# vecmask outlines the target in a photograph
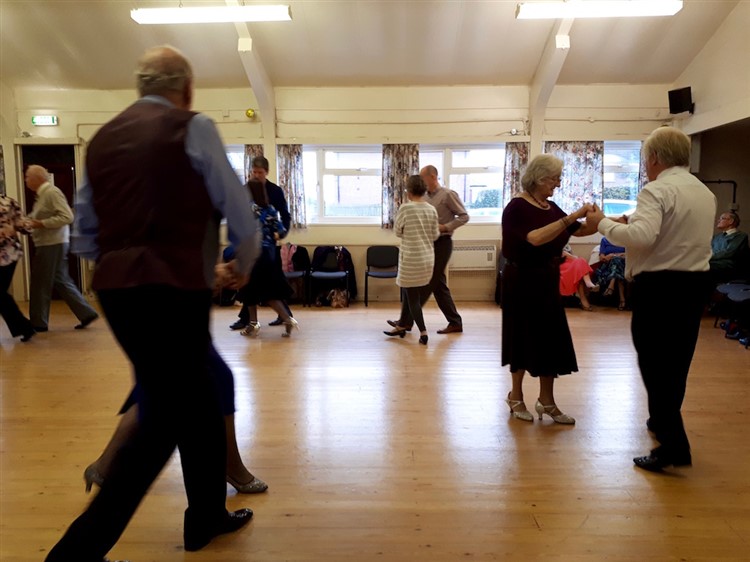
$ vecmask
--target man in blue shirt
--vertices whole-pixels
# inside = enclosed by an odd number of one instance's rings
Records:
[[[88,145],[85,179],[79,192],[72,242],[74,253],[97,262],[92,285],[114,335],[131,362],[139,389],[139,423],[136,435],[118,454],[112,471],[84,513],[76,519],[47,557],[47,561],[101,561],[118,539],[147,490],[178,446],[188,503],[184,518],[184,550],[197,551],[219,534],[235,531],[250,521],[252,510],[226,511],[226,441],[224,421],[215,387],[208,372],[209,318],[214,269],[218,253],[218,218],[227,217],[230,240],[236,250],[236,262],[224,265],[219,274],[237,286],[244,284],[260,249],[259,227],[250,209],[250,198],[231,168],[215,125],[208,117],[190,111],[193,91],[192,69],[186,58],[174,48],[166,46],[148,50],[138,63],[137,80],[140,99],[101,128]]]

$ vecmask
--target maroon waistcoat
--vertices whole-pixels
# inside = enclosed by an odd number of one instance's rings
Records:
[[[130,287],[157,284],[187,289],[207,289],[203,268],[202,246],[212,205],[202,178],[192,167],[185,150],[187,127],[195,113],[156,103],[140,102],[132,105],[100,129],[92,140],[87,151],[86,168],[93,191],[93,205],[99,220],[98,243],[100,250],[92,285],[95,290]]]

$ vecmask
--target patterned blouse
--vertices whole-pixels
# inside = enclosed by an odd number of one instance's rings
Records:
[[[18,236],[18,231],[28,234],[31,232],[30,220],[23,216],[19,204],[14,200],[8,197],[0,195],[0,266],[7,266],[19,260],[23,255],[23,251],[21,243]]]

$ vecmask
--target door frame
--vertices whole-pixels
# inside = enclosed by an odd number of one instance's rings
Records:
[[[24,167],[22,155],[23,147],[32,145],[61,146],[71,146],[73,150],[76,188],[73,195],[74,204],[77,191],[83,177],[83,152],[85,148],[85,143],[83,139],[74,137],[66,138],[21,137],[14,139],[14,161],[16,172],[15,193],[10,193],[11,186],[6,184],[6,189],[9,195],[18,201],[24,214],[31,211],[26,208],[24,193],[25,189],[24,172]],[[17,269],[12,285],[12,292],[16,299],[28,301],[30,292],[30,274],[29,245],[28,237],[22,236],[22,242],[24,250],[23,267]],[[89,298],[95,298],[95,294],[90,290],[94,264],[87,260],[76,258],[79,262],[80,281],[84,294]],[[23,294],[23,300],[19,296]]]

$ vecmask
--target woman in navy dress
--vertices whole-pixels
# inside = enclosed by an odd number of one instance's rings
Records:
[[[255,337],[259,334],[260,328],[257,315],[257,306],[265,303],[274,310],[285,325],[285,332],[281,335],[288,338],[294,329],[299,328],[297,322],[290,314],[284,302],[292,296],[292,290],[280,266],[275,260],[280,260],[280,255],[276,250],[276,242],[287,234],[278,212],[269,202],[264,185],[257,180],[249,180],[248,185],[254,201],[253,210],[260,223],[262,230],[262,251],[251,273],[249,283],[240,289],[239,296],[249,313],[249,324],[241,331],[242,335]]]
[[[559,289],[561,254],[571,235],[582,236],[596,233],[596,227],[577,222],[596,207],[587,203],[571,214],[566,213],[549,198],[560,184],[562,161],[552,155],[544,154],[536,157],[530,162],[522,178],[523,192],[511,200],[505,208],[502,219],[502,249],[506,262],[503,274],[502,308],[503,312],[502,333],[502,365],[509,365],[512,377],[512,388],[506,401],[514,418],[533,422],[533,416],[525,407],[522,385],[524,374],[528,371],[531,376],[539,378],[540,390],[535,409],[541,419],[543,414],[548,414],[556,423],[573,424],[575,419],[559,411],[554,398],[554,380],[559,375],[569,374],[578,370],[575,353]]]

